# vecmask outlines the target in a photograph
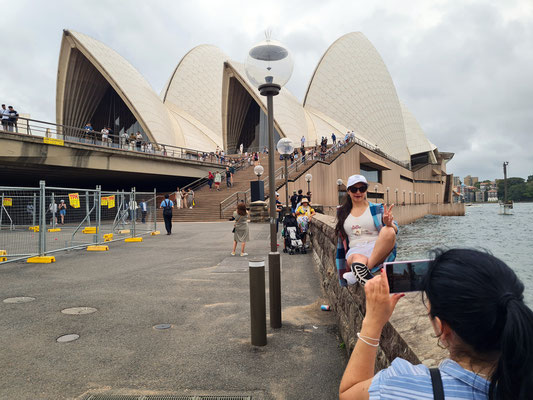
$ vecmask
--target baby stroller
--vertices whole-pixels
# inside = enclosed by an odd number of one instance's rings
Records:
[[[300,230],[297,223],[296,217],[290,214],[284,217],[283,224],[284,248],[284,252],[292,255],[295,253],[300,253],[305,254],[306,252],[303,243],[301,239],[302,238]]]

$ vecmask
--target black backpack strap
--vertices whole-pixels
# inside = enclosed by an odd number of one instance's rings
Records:
[[[432,383],[434,398],[436,400],[445,400],[443,386],[440,371],[438,368],[429,368]]]

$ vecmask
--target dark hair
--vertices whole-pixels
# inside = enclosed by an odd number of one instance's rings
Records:
[[[509,266],[489,253],[470,249],[453,249],[445,251],[438,250],[421,285],[430,303],[430,318],[438,317],[443,321],[455,332],[464,344],[453,350],[461,352],[479,360],[492,360],[496,363],[490,379],[489,399],[530,399],[533,392],[533,311],[524,304],[523,297],[524,285]]]
[[[344,223],[346,219],[350,213],[353,205],[350,196],[346,193],[342,199],[341,204],[337,210],[337,220],[335,228],[336,236],[341,235],[342,238],[347,239],[347,236],[344,230]]]
[[[240,215],[246,215],[247,211],[247,210],[246,206],[244,202],[240,202],[237,206],[237,213]]]
[[[303,192],[302,188],[301,190],[300,188],[298,191],[298,194],[302,194]]]
[[[164,195],[165,199],[169,199],[169,194],[168,193]]]

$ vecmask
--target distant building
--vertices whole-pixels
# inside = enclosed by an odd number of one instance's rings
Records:
[[[463,182],[466,186],[474,186],[477,182],[478,184],[479,178],[477,177],[472,177],[469,175],[468,175],[464,177]]]
[[[479,190],[478,190],[476,191],[475,192],[475,202],[483,202],[484,200],[484,192]]]
[[[460,178],[459,176],[454,176],[453,181],[453,185],[456,186],[460,186],[461,183]]]

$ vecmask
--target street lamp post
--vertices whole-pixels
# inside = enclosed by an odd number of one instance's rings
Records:
[[[403,205],[406,205],[406,192],[407,191],[403,190]]]
[[[395,191],[396,205],[398,205],[398,188],[396,188]]]
[[[285,181],[286,203],[286,207],[285,214],[288,214],[290,209],[289,206],[289,202],[288,179],[288,159],[290,155],[293,151],[294,147],[291,140],[287,138],[281,138],[278,142],[276,147],[279,153],[283,155],[285,167]]]
[[[269,272],[270,320],[271,328],[281,328],[281,293],[280,270],[280,255],[277,249],[275,188],[275,179],[274,158],[275,154],[274,139],[273,96],[278,95],[282,86],[286,84],[292,74],[293,66],[292,57],[285,46],[267,36],[266,40],[255,45],[249,50],[245,66],[247,76],[251,83],[258,88],[260,94],[267,97],[269,153],[269,179],[270,235]]]
[[[305,179],[307,183],[308,187],[307,193],[310,193],[310,183],[312,180],[312,175],[309,173],[305,175]],[[310,198],[309,200],[308,198],[309,202],[311,202]]]
[[[389,202],[389,192],[390,188],[388,187],[386,188],[387,200],[387,205],[391,204]]]
[[[412,191],[409,191],[409,204],[412,205]]]
[[[422,202],[424,205],[425,201],[425,193],[422,193]]]
[[[416,200],[417,194],[416,190],[414,193],[414,200],[415,206],[417,203],[417,198]]]
[[[338,203],[341,204],[342,199],[340,194],[341,192],[340,188],[343,183],[342,179],[339,178],[336,182],[338,187]]]

